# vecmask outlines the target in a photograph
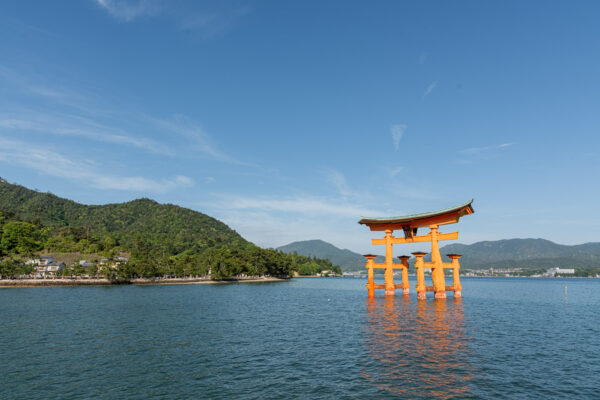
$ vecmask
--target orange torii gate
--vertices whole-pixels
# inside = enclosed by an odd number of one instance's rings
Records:
[[[408,262],[409,256],[400,256],[401,264],[393,264],[393,244],[425,242],[431,242],[431,262],[425,262],[424,257],[427,253],[419,252],[412,253],[415,257],[415,267],[417,271],[417,282],[416,289],[419,299],[426,299],[426,291],[433,291],[436,298],[446,298],[446,291],[453,291],[455,297],[461,297],[461,288],[459,274],[459,254],[447,254],[452,259],[451,263],[443,263],[439,250],[438,241],[458,239],[458,232],[442,233],[438,232],[439,226],[458,222],[461,216],[474,213],[472,201],[450,208],[438,211],[397,217],[369,218],[364,217],[358,222],[369,227],[371,231],[385,231],[385,237],[381,239],[372,239],[372,245],[386,245],[386,256],[385,263],[374,263],[375,255],[369,254],[365,255],[368,274],[368,281],[366,285],[369,297],[374,297],[374,289],[385,289],[385,295],[395,295],[395,288],[402,288],[405,295],[409,294],[408,271]],[[374,283],[374,270],[377,268],[385,269],[385,281],[383,285]],[[444,269],[453,269],[453,286],[445,285]],[[402,284],[394,284],[393,269],[402,269]],[[430,267],[433,285],[425,286],[424,269]],[[417,230],[421,227],[428,227],[431,231],[425,235],[417,236]],[[393,230],[403,230],[404,238],[393,236]]]

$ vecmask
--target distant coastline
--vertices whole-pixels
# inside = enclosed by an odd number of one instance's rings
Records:
[[[0,287],[39,287],[62,286],[97,286],[120,285],[139,285],[168,284],[172,285],[191,284],[212,284],[245,283],[274,282],[290,280],[285,277],[278,277],[266,276],[264,277],[243,277],[218,280],[207,278],[137,278],[124,281],[113,281],[103,278],[64,278],[42,279],[0,279]]]

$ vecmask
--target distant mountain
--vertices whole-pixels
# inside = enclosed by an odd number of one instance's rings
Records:
[[[340,266],[343,271],[360,271],[365,269],[365,259],[362,255],[346,249],[341,249],[327,242],[320,240],[307,240],[294,242],[276,249],[280,251],[291,254],[296,253],[304,256],[321,258],[330,260],[332,264]],[[384,262],[384,257],[379,256],[374,260],[377,262]]]
[[[513,267],[531,268],[562,267],[595,267],[600,266],[600,243],[588,243],[570,246],[557,244],[546,239],[507,239],[496,241],[482,241],[470,245],[458,244],[450,244],[440,248],[441,254],[457,253],[463,255],[461,259],[461,266],[472,269],[502,268]]]
[[[529,268],[540,268],[561,267],[565,268],[584,267],[600,267],[600,243],[588,243],[572,246],[562,245],[543,239],[508,239],[506,240],[478,242],[470,245],[458,244],[446,245],[440,249],[443,258],[448,261],[444,254],[457,253],[462,255],[460,267],[470,269],[506,268],[512,267]],[[304,241],[294,242],[277,249],[286,253],[296,253],[300,255],[329,259],[333,264],[340,265],[344,271],[359,271],[365,269],[365,258],[359,254],[346,249],[341,249],[321,240]],[[383,262],[384,258],[380,255],[375,262]],[[394,248],[399,250],[399,245]]]

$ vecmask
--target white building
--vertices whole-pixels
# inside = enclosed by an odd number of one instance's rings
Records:
[[[547,275],[552,276],[554,276],[558,274],[567,275],[571,275],[575,274],[575,269],[563,269],[555,267],[556,268],[551,268],[547,270]]]

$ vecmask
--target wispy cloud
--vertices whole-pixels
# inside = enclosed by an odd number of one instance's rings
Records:
[[[158,1],[154,0],[95,0],[96,4],[97,4],[115,18],[126,22],[131,21],[139,17],[156,15],[160,12],[161,7]]]
[[[130,22],[143,17],[165,16],[171,20],[174,25],[183,31],[197,33],[206,38],[220,34],[230,29],[236,22],[250,11],[249,7],[234,6],[218,1],[211,9],[207,9],[205,4],[200,2],[191,2],[182,7],[181,4],[160,0],[93,0],[96,4],[114,18],[124,22]]]
[[[46,148],[35,147],[28,143],[6,139],[0,137],[0,161],[22,166],[39,172],[43,174],[76,181],[98,189],[106,189],[123,190],[137,192],[167,192],[180,187],[189,187],[194,185],[194,181],[187,176],[179,175],[168,179],[154,180],[139,176],[122,176],[103,173],[96,171],[91,163],[84,161],[78,161]]]
[[[131,133],[118,128],[107,126],[96,122],[88,118],[67,114],[49,114],[29,112],[15,118],[0,114],[0,132],[8,133],[12,132],[21,134],[31,132],[63,136],[74,136],[102,142],[126,145],[146,150],[154,153],[166,155],[174,155],[174,151],[165,143],[158,142],[152,139],[137,136]]]
[[[403,167],[399,166],[401,167],[396,167],[389,170],[389,174],[391,177],[395,177],[396,176],[404,170],[404,167]]]
[[[339,171],[334,169],[326,168],[323,172],[328,182],[332,184],[337,190],[341,195],[345,196],[350,195],[350,191],[347,185],[345,175]]]
[[[321,217],[291,217],[283,215],[276,215],[258,210],[232,210],[228,209],[211,213],[232,227],[245,238],[262,247],[278,247],[296,241],[316,239],[324,240],[342,248],[349,248],[355,251],[369,246],[369,251],[373,251],[370,245],[371,232],[356,223],[358,217],[350,218],[336,218],[334,223],[329,219],[325,219]]]
[[[212,138],[193,120],[182,115],[176,115],[173,119],[169,120],[165,119],[149,118],[152,122],[162,130],[185,138],[190,142],[192,147],[195,151],[205,155],[215,160],[231,164],[246,166],[255,166],[255,165],[242,161],[223,152],[214,144]]]
[[[86,97],[79,92],[71,90],[57,82],[50,83],[44,78],[37,73],[30,71],[26,73],[8,67],[4,65],[0,65],[0,81],[21,94],[32,96],[50,103],[62,105],[79,110],[87,110],[86,105],[88,102]]]
[[[407,125],[403,124],[396,124],[391,126],[390,130],[394,146],[395,151],[398,151],[399,149],[400,142],[406,129],[407,129]]]
[[[253,197],[220,194],[201,207],[210,210],[211,215],[215,215],[251,241],[266,247],[277,247],[297,240],[321,239],[343,248],[356,249],[369,246],[372,232],[356,223],[362,215],[386,215],[380,211],[352,202],[345,202],[337,198],[316,197],[302,194],[284,197]]]
[[[460,153],[465,154],[478,154],[489,151],[494,150],[503,149],[513,145],[515,143],[502,143],[504,144],[479,147],[473,147],[461,150]]]
[[[97,97],[92,94],[82,94],[78,91],[50,84],[38,76],[28,76],[0,65],[0,81],[8,84],[20,94],[45,102],[34,111],[11,103],[11,112],[0,113],[0,132],[18,134],[35,133],[78,137],[96,141],[130,146],[157,154],[170,156],[186,154],[193,157],[201,155],[217,161],[236,165],[255,166],[228,155],[219,149],[210,136],[192,119],[178,114],[171,119],[151,117],[138,113],[125,112],[121,109],[99,105]],[[172,141],[173,135],[178,135],[182,140]],[[63,111],[57,113],[57,108]]]
[[[248,7],[240,7],[236,8],[224,9],[218,11],[206,12],[183,16],[180,26],[181,30],[188,32],[200,32],[205,37],[211,37],[222,33],[226,31],[242,17],[247,14],[250,10]]]
[[[435,89],[437,85],[437,81],[433,81],[430,85],[429,84],[425,91],[422,97],[422,99],[424,99]]]
[[[283,212],[292,214],[319,215],[350,216],[354,217],[366,214],[378,215],[378,211],[374,210],[351,203],[343,203],[336,199],[330,199],[318,197],[302,195],[284,198],[264,197],[254,197],[223,195],[216,195],[220,200],[222,206],[232,209],[245,210],[259,210],[265,212]]]

